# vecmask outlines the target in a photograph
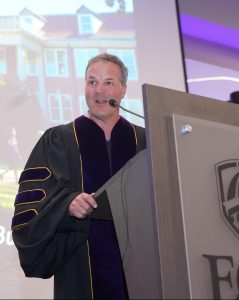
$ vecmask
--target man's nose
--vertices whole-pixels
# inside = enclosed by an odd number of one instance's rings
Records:
[[[98,84],[96,87],[95,91],[99,93],[103,93],[105,90],[105,86],[102,84]]]

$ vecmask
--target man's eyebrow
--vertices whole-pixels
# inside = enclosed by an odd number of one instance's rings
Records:
[[[89,76],[88,78],[87,76],[87,80],[95,80],[97,79],[93,76]]]
[[[112,77],[108,77],[103,80],[105,81],[110,81],[108,80],[113,81],[116,80]],[[96,79],[96,77],[92,75],[90,75],[90,77],[89,75],[87,79]]]

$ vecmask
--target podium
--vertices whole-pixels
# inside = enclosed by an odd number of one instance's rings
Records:
[[[136,155],[116,174],[96,192],[96,196],[107,195],[108,200],[118,239],[130,299],[237,299],[239,291],[239,188],[239,106],[235,104],[146,84],[143,87],[143,94],[147,148]]]

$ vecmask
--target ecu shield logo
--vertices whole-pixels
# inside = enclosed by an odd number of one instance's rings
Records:
[[[229,160],[223,161],[215,165],[216,171],[217,182],[219,198],[219,202],[221,214],[225,222],[234,233],[239,237],[239,159],[234,160]]]

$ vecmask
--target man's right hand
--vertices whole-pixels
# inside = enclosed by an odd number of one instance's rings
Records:
[[[84,218],[92,212],[94,208],[97,208],[97,204],[93,196],[95,194],[80,193],[82,194],[77,195],[72,201],[69,206],[69,213],[70,215],[80,219],[82,219]]]

